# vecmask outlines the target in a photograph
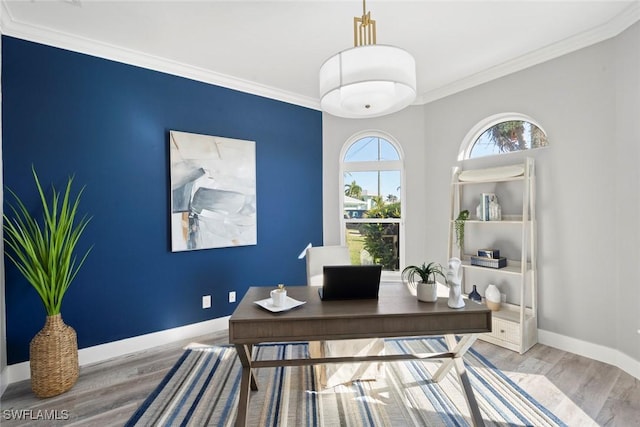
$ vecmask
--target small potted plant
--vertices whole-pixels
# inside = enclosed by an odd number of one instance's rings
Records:
[[[431,262],[427,264],[425,262],[420,266],[411,265],[404,268],[402,272],[402,278],[411,283],[416,283],[417,299],[425,302],[435,302],[437,299],[437,286],[436,279],[438,275],[446,282],[446,277],[443,271],[443,267],[439,264],[435,262]]]

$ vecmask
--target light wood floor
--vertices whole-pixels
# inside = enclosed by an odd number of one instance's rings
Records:
[[[31,393],[29,381],[11,384],[1,398],[0,424],[4,427],[15,426],[122,426],[147,396],[152,392],[180,355],[184,346],[190,342],[197,342],[205,344],[226,344],[228,336],[226,331],[195,339],[171,344],[81,368],[80,378],[72,390],[62,395],[47,399],[38,399]],[[523,355],[484,342],[478,341],[473,347],[504,372],[534,398],[549,409],[570,426],[610,426],[629,427],[640,426],[640,381],[615,367],[539,344]],[[31,410],[30,416],[37,417],[39,410],[56,411],[62,417],[68,414],[69,419],[56,422],[48,421],[21,421],[9,420],[13,410],[24,414],[24,410]]]

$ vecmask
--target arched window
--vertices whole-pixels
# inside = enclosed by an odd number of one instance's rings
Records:
[[[487,118],[476,125],[467,135],[462,144],[458,160],[470,159],[521,151],[544,147],[548,145],[547,135],[540,125],[530,117],[516,113],[505,113]]]
[[[347,141],[341,153],[341,175],[340,180],[342,199],[340,204],[342,216],[342,240],[350,249],[352,264],[381,264],[385,271],[399,271],[403,243],[402,222],[402,200],[403,164],[400,146],[389,136],[378,132],[368,132],[356,135]]]

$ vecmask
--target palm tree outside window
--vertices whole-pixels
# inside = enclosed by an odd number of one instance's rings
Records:
[[[469,133],[463,142],[458,160],[470,159],[511,153],[547,147],[548,143],[547,135],[540,125],[532,118],[518,113],[504,113],[487,118],[476,125]]]

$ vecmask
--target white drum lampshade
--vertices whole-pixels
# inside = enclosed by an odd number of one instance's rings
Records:
[[[371,44],[352,48],[341,52],[328,59],[322,66],[319,73],[321,106],[322,110],[336,116],[348,118],[372,118],[396,112],[411,104],[416,99],[416,69],[414,57],[403,49],[392,46]]]

